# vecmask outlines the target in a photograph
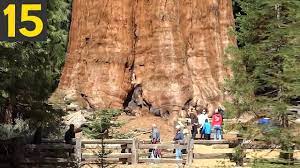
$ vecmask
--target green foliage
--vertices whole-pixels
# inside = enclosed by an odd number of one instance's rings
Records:
[[[242,146],[240,145],[235,148],[235,152],[234,152],[232,157],[233,161],[235,161],[238,166],[243,166],[243,160],[246,156],[246,154]]]
[[[0,108],[0,112],[9,116],[0,116],[0,122],[12,122],[14,118],[29,118],[38,121],[42,120],[43,121],[52,119],[52,113],[54,109],[47,105],[46,101],[57,85],[59,79],[61,68],[63,64],[66,51],[68,37],[70,9],[70,2],[66,0],[58,0],[52,1],[48,0],[47,5],[47,12],[48,22],[47,26],[48,36],[47,41],[41,42],[16,42],[12,43],[6,42],[0,42]]]
[[[13,125],[14,124],[0,124],[0,140],[6,140],[15,138],[20,137],[25,137],[31,134],[29,127],[29,125],[28,121],[26,121],[18,119],[18,120],[14,121],[17,122]]]
[[[127,133],[115,132],[114,131],[113,138],[118,139],[126,139],[133,138],[134,137],[134,133],[130,132]]]
[[[116,109],[105,109],[103,110],[95,111],[92,116],[93,117],[89,118],[87,123],[88,128],[84,128],[84,133],[88,136],[92,138],[101,138],[102,134],[107,130],[113,126],[118,126],[119,124],[113,122],[114,117],[115,117],[121,114],[121,111]]]
[[[115,117],[116,117],[121,114],[122,111],[117,109],[102,109],[104,110],[94,111],[92,116],[89,118],[87,118],[88,122],[87,123],[87,127],[83,127],[84,134],[91,138],[102,139],[102,140],[108,137],[108,132],[111,127],[117,127],[121,124],[114,122]],[[104,159],[107,155],[111,153],[113,151],[107,150],[106,150],[104,145],[105,144],[101,143],[101,151],[98,152],[98,156],[100,160],[101,167],[107,167],[109,166],[105,160]]]
[[[277,164],[271,163],[264,161],[265,162],[261,161],[256,161],[258,162],[254,162],[251,166],[253,168],[297,168],[300,166],[298,165],[294,165],[286,163],[287,164]]]
[[[298,30],[300,25],[300,1],[294,0],[288,0],[284,1],[278,0],[236,0],[234,5],[239,7],[240,11],[236,16],[236,34],[238,42],[238,47],[231,47],[229,50],[233,58],[229,61],[234,77],[227,81],[226,88],[232,96],[232,101],[226,104],[227,111],[238,117],[246,113],[253,113],[258,117],[265,115],[279,126],[273,128],[266,132],[264,128],[260,128],[252,123],[239,126],[247,139],[256,139],[259,135],[264,141],[279,145],[285,150],[289,150],[291,146],[295,141],[295,137],[290,132],[290,125],[287,114],[287,109],[292,99],[300,97],[300,54],[300,42],[300,31]]]

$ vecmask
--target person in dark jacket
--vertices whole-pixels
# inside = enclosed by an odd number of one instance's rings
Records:
[[[42,140],[42,127],[40,126],[38,126],[34,134],[33,141],[32,143],[35,144],[41,144]]]
[[[197,114],[191,113],[190,116],[192,128],[191,131],[192,137],[190,138],[195,139],[197,133],[198,123],[198,119],[196,115]]]
[[[70,144],[72,144],[72,139],[75,138],[75,129],[74,124],[70,124],[70,127],[69,128],[66,132],[64,138],[65,139],[65,143]]]
[[[182,126],[178,125],[176,127],[176,132],[175,136],[173,140],[175,141],[175,143],[179,144],[183,141],[184,137],[183,133],[182,132],[181,127]],[[182,152],[180,148],[177,148],[175,149],[176,159],[180,159],[182,155]]]
[[[221,117],[224,118],[224,116],[225,112],[223,108],[219,107],[218,108],[219,113],[223,116]]]

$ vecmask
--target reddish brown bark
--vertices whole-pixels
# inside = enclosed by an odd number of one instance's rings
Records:
[[[57,92],[68,94],[71,90],[84,95],[95,108],[122,108],[123,104],[134,84],[141,84],[143,92],[141,98],[153,107],[170,112],[178,111],[191,99],[193,104],[206,106],[211,110],[224,101],[224,95],[222,88],[224,78],[230,75],[229,69],[223,66],[224,60],[229,57],[224,51],[227,46],[235,41],[228,33],[230,27],[234,25],[231,0],[215,0],[211,1],[203,0],[121,0],[111,1],[107,0],[75,0],[73,5],[72,20],[68,53]]]

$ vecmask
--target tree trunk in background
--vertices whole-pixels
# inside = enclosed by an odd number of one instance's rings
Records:
[[[97,108],[123,108],[124,102],[130,101],[132,89],[139,83],[142,88],[142,98],[148,109],[153,108],[159,109],[161,114],[168,113],[176,113],[189,102],[193,105],[207,106],[210,111],[222,103],[226,97],[222,91],[223,80],[231,74],[229,69],[223,66],[224,60],[229,56],[224,53],[227,46],[235,43],[235,39],[229,36],[229,28],[234,25],[231,0],[137,0],[77,0],[73,2],[72,20],[69,41],[68,53],[58,89],[54,95],[61,94],[67,95],[71,94],[84,95],[88,102]]]

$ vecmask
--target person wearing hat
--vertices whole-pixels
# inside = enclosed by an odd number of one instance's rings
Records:
[[[200,139],[203,139],[204,137],[203,127],[205,123],[205,120],[208,119],[208,114],[207,116],[206,111],[207,110],[203,109],[202,113],[197,115],[198,119],[198,120],[200,128]]]
[[[221,132],[222,128],[222,124],[223,118],[221,114],[220,114],[218,109],[216,109],[215,112],[212,117],[212,126],[215,132],[214,140],[221,140],[222,138]]]
[[[181,127],[182,126],[178,125],[176,127],[176,132],[175,136],[173,140],[174,140],[176,144],[179,144],[183,141],[184,137],[184,136],[182,132]],[[176,148],[175,151],[176,159],[180,159],[182,155],[182,152],[180,148]]]

